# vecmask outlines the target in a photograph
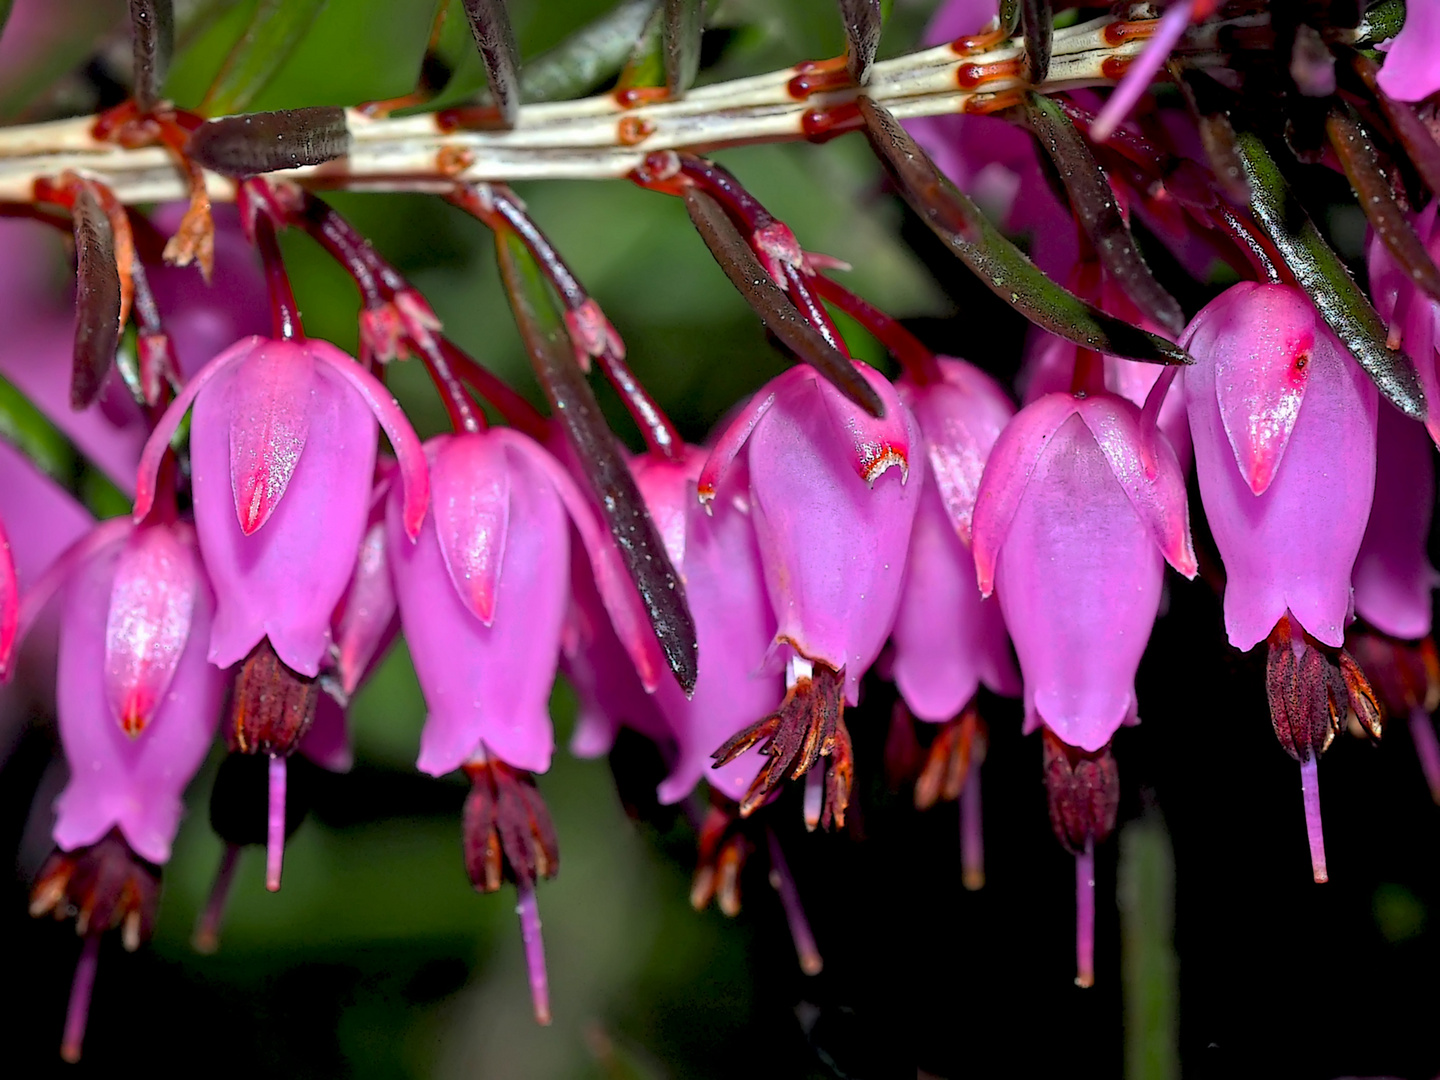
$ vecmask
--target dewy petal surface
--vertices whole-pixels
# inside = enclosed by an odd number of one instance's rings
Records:
[[[312,354],[334,346],[313,342],[262,342],[235,360],[195,397],[191,444],[196,525],[205,562],[218,599],[209,659],[223,668],[239,661],[266,635],[282,661],[301,674],[315,676],[330,644],[330,618],[350,579],[365,526],[376,452],[377,424],[366,401],[327,363],[318,363]],[[307,411],[307,438],[285,488],[285,498],[274,506],[263,527],[246,536],[236,515],[232,488],[229,432],[251,397],[245,387],[251,361],[263,353],[277,353],[309,376],[304,395]]]
[[[885,460],[856,448],[878,445],[859,410],[814,375],[790,381],[775,391],[775,402],[757,423],[747,445],[754,525],[759,542],[769,597],[778,621],[776,635],[806,657],[846,671],[846,696],[855,703],[859,681],[887,639],[898,604],[909,537],[924,471],[924,456],[909,458],[908,480],[899,451],[890,443],[894,466],[866,475],[863,460]],[[873,381],[887,409],[886,430],[904,424],[906,446],[921,446],[918,425],[887,381]]]
[[[1287,286],[1243,284],[1224,293],[1199,313],[1181,340],[1197,361],[1181,375],[1191,425],[1201,497],[1228,576],[1223,606],[1230,643],[1243,651],[1264,640],[1287,608],[1311,635],[1328,645],[1341,646],[1351,600],[1351,574],[1369,515],[1375,480],[1375,450],[1378,397],[1373,384],[1326,328],[1290,301],[1303,295]],[[1239,466],[1223,421],[1216,384],[1221,354],[1234,364],[1243,356],[1235,342],[1289,351],[1293,338],[1283,328],[1258,322],[1282,318],[1315,327],[1306,390],[1281,463],[1265,492],[1257,496]]]
[[[506,461],[504,448],[493,440],[458,438],[439,443],[430,457],[435,525],[441,553],[456,591],[477,618],[489,627],[494,619],[498,579],[507,541],[511,475]]]
[[[164,696],[146,729],[133,739],[119,728],[108,704],[105,682],[105,646],[111,595],[122,542],[103,547],[72,579],[67,589],[60,642],[57,702],[61,739],[72,777],[56,803],[55,843],[67,851],[96,842],[116,826],[136,853],[155,863],[166,862],[183,809],[182,792],[204,758],[214,737],[225,684],[224,673],[206,662],[205,646],[213,604],[207,587],[198,588],[192,612],[191,631]]]
[[[1163,575],[1162,554],[1083,418],[1072,413],[1044,444],[1012,519],[995,568],[996,592],[1018,654],[1024,680],[1028,721],[1045,723],[1062,741],[1090,752],[1100,749],[1135,712],[1134,677],[1158,609]]]
[[[264,525],[282,498],[305,447],[309,426],[309,412],[315,379],[315,365],[300,347],[274,342],[260,347],[242,362],[241,372],[230,380],[227,390],[230,419],[228,427],[231,480],[237,518],[243,533],[248,537]]]
[[[433,459],[450,439],[483,440],[496,442],[501,466],[510,471],[509,534],[497,578],[494,622],[486,626],[457,591],[440,550],[433,514],[427,515],[415,544],[406,539],[399,493],[392,491],[387,517],[394,575],[402,620],[429,713],[422,737],[418,768],[436,776],[460,767],[482,747],[513,767],[539,773],[548,769],[554,741],[547,705],[557,665],[567,594],[569,533],[564,506],[547,474],[525,453],[501,442],[501,432],[441,436],[426,445]],[[525,438],[512,432],[503,436],[513,441]]]
[[[205,588],[192,529],[187,525],[137,527],[126,541],[117,558],[107,617],[104,666],[107,701],[117,722],[128,735],[137,735],[147,726],[167,692],[190,637],[197,598]]]
[[[1387,635],[1411,640],[1425,637],[1431,630],[1432,592],[1438,578],[1426,552],[1434,505],[1436,483],[1432,449],[1426,429],[1382,401],[1378,419],[1376,484],[1374,502],[1353,573],[1355,609],[1360,616]]]

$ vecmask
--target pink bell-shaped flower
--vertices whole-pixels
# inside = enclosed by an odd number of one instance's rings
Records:
[[[1400,265],[1380,238],[1372,232],[1367,242],[1367,262],[1372,296],[1378,311],[1388,323],[1388,344],[1393,348],[1402,348],[1413,361],[1426,403],[1426,426],[1435,442],[1440,445],[1440,358],[1436,351],[1440,346],[1440,304],[1419,287],[1405,268]],[[1432,201],[1414,220],[1415,231],[1433,258],[1440,256],[1440,201]]]
[[[995,443],[979,489],[974,514],[974,551],[979,587],[985,596],[995,589],[1018,654],[1025,687],[1027,727],[1047,726],[1066,744],[1093,753],[1106,745],[1121,725],[1135,719],[1134,676],[1158,610],[1164,561],[1189,578],[1197,572],[1191,545],[1183,476],[1169,444],[1143,428],[1140,410],[1125,400],[1104,393],[1093,395],[1050,394],[1021,410]]]
[[[906,565],[904,589],[892,633],[894,649],[892,676],[911,713],[924,721],[945,722],[958,715],[982,682],[994,692],[1017,697],[1021,689],[997,600],[979,596],[970,544],[975,499],[991,448],[1014,414],[1013,404],[994,381],[964,360],[938,358],[942,381],[920,384],[903,377],[896,386],[902,399],[913,412],[925,441],[929,468],[924,478]]]
[[[1432,448],[1426,429],[1387,404],[1379,406],[1374,501],[1353,571],[1355,612],[1375,628],[1393,637],[1412,640],[1426,637],[1431,631],[1432,595],[1438,579],[1426,550],[1434,506],[1436,482]]]
[[[150,509],[158,464],[185,411],[194,403],[191,450],[196,525],[205,562],[216,591],[217,609],[209,645],[209,661],[224,668],[243,659],[266,637],[287,667],[310,678],[317,674],[331,644],[331,617],[350,580],[365,529],[374,471],[377,417],[396,451],[405,499],[404,522],[407,535],[416,535],[428,501],[428,481],[420,445],[403,413],[385,388],[344,353],[324,341],[273,340],[252,336],[222,352],[188,383],[151,435],[140,464],[135,513],[137,521]]]
[[[1400,101],[1414,102],[1423,100],[1440,89],[1440,7],[1426,0],[1413,0],[1405,6],[1405,21],[1398,35],[1380,47],[1387,55],[1378,77],[1379,88],[1388,96]]]
[[[724,431],[700,475],[698,493],[710,502],[742,448],[746,449],[751,513],[770,602],[777,620],[775,655],[786,660],[787,697],[780,710],[730,740],[715,754],[721,767],[764,738],[769,759],[741,804],[744,817],[765,800],[784,774],[803,776],[823,757],[831,759],[825,778],[814,772],[806,790],[806,823],[842,821],[852,767],[842,709],[857,702],[860,678],[877,657],[890,632],[899,603],[906,555],[924,473],[919,427],[889,381],[858,361],[855,366],[881,397],[886,412],[882,418],[869,417],[805,364],[792,369],[764,386]]]
[[[702,777],[719,793],[738,802],[750,788],[764,759],[751,750],[716,770],[711,768],[713,750],[772,709],[784,690],[777,672],[766,671],[767,655],[774,642],[776,621],[769,604],[745,486],[733,475],[707,510],[697,498],[697,482],[708,453],[698,447],[686,447],[682,461],[673,462],[642,455],[631,462],[636,482],[684,585],[698,636],[700,664],[693,695],[687,699],[674,680],[662,680],[653,697],[676,741],[676,761],[657,793],[663,805],[682,800]]]
[[[207,753],[216,730],[225,681],[223,673],[205,661],[205,644],[214,605],[189,525],[141,525],[90,553],[67,586],[60,641],[57,712],[72,779],[56,803],[55,842],[66,851],[96,843],[116,827],[136,853],[154,863],[165,863],[183,808],[181,794]]]
[[[1023,678],[1027,730],[1044,727],[1046,783],[1054,832],[1077,861],[1077,982],[1085,987],[1093,983],[1094,847],[1113,830],[1119,785],[1109,743],[1120,725],[1137,721],[1134,678],[1159,606],[1165,561],[1189,578],[1196,574],[1183,475],[1168,442],[1154,430],[1154,419],[1126,400],[1102,392],[1091,395],[1049,394],[1021,410],[994,444],[976,499],[973,534],[977,581],[984,596],[995,590],[1018,655]]]
[[[1182,375],[1201,495],[1226,570],[1225,619],[1230,643],[1244,652],[1266,638],[1287,611],[1317,640],[1339,648],[1351,606],[1351,574],[1369,516],[1374,488],[1378,397],[1376,389],[1321,320],[1303,292],[1284,285],[1241,283],[1226,291],[1197,315],[1181,340],[1197,361]]]
[[[1355,664],[1340,649],[1352,608],[1351,577],[1370,513],[1375,484],[1378,393],[1298,289],[1276,284],[1240,283],[1201,310],[1180,340],[1197,360],[1183,375],[1201,496],[1227,575],[1224,599],[1226,629],[1232,645],[1246,651],[1268,638],[1267,686],[1275,730],[1283,746],[1300,764],[1314,880],[1327,881],[1316,764],[1349,710],[1378,726],[1373,696]]]

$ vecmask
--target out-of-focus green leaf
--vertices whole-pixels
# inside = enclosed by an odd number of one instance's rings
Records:
[[[615,10],[572,34],[556,46],[525,64],[521,72],[522,99],[527,102],[562,100],[580,96],[592,90],[620,70],[632,53],[659,7],[659,0],[625,0]]]
[[[1372,47],[1395,36],[1404,25],[1406,14],[1406,0],[1382,0],[1365,11],[1355,31],[1355,44],[1361,47]],[[1411,0],[1416,3],[1423,3],[1427,0]]]
[[[658,6],[638,37],[634,40],[631,52],[619,77],[619,84],[625,87],[656,87],[665,85],[665,72],[663,32],[664,13]]]
[[[200,111],[208,115],[223,115],[244,110],[276,75],[311,28],[328,0],[260,0],[245,32],[232,50],[201,104]]]
[[[0,437],[15,447],[43,472],[67,488],[72,484],[77,457],[75,450],[65,437],[12,383],[0,375]]]
[[[1180,1075],[1179,1052],[1179,996],[1178,963],[1174,945],[1175,868],[1171,841],[1160,814],[1153,811],[1124,826],[1119,837],[1120,854],[1117,895],[1120,910],[1123,996],[1125,1009],[1125,1080],[1176,1080]]]

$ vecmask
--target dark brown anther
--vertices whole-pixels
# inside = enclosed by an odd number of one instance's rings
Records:
[[[71,852],[55,851],[43,866],[31,893],[29,911],[35,918],[52,913],[56,919],[75,918],[77,934],[84,936],[119,928],[125,949],[135,951],[153,932],[160,888],[160,869],[134,853],[115,829],[97,843]]]
[[[853,760],[849,734],[844,722],[844,675],[817,661],[810,676],[796,678],[779,709],[733,737],[713,753],[716,768],[722,767],[756,744],[761,744],[759,752],[768,758],[739,806],[740,817],[747,817],[768,800],[788,773],[790,779],[799,779],[826,757],[822,812],[818,821],[827,830],[833,824],[843,826],[853,777]]]
[[[153,111],[159,103],[160,91],[166,76],[173,51],[174,39],[174,16],[171,0],[129,0],[132,40],[133,70],[133,96],[137,107],[143,114]]]
[[[230,750],[242,753],[286,757],[295,750],[314,718],[320,687],[318,679],[303,676],[286,666],[265,638],[244,661],[235,682],[231,720],[224,733]]]
[[[1108,744],[1095,752],[1086,752],[1063,742],[1048,729],[1043,729],[1043,764],[1051,824],[1056,836],[1067,850],[1076,855],[1085,854],[1088,841],[1098,844],[1108,838],[1116,825],[1120,793],[1117,767]]]
[[[1374,740],[1381,738],[1383,731],[1383,714],[1375,693],[1359,664],[1345,651],[1341,649],[1338,659],[1340,673],[1347,691],[1348,703],[1348,721],[1352,729],[1358,729],[1356,734],[1367,735]]]
[[[464,0],[464,6],[474,40],[483,60],[490,89],[505,128],[513,127],[518,117],[520,102],[519,55],[513,31],[504,0]]]
[[[1266,678],[1266,688],[1274,730],[1282,746],[1291,757],[1302,764],[1323,754],[1344,722],[1351,707],[1351,691],[1334,650],[1329,649],[1293,623],[1288,614],[1283,616],[1269,636]],[[1364,686],[1371,707],[1375,700],[1358,668],[1351,662],[1352,671]]]
[[[953,801],[959,798],[973,769],[977,769],[983,761],[986,748],[986,727],[973,703],[959,716],[941,727],[930,747],[925,763],[915,786],[914,798],[916,810],[926,810],[941,801]]]
[[[1400,640],[1370,629],[1351,632],[1345,646],[1368,678],[1374,696],[1390,718],[1404,718],[1418,711],[1430,714],[1440,707],[1440,656],[1431,637],[1416,641]]]
[[[205,122],[191,134],[185,149],[186,154],[204,167],[227,176],[241,178],[279,170],[318,165],[349,153],[351,139],[343,109],[329,105],[221,118]]]
[[[87,184],[75,185],[72,213],[77,265],[77,317],[70,398],[72,409],[84,410],[96,400],[114,361],[122,325],[122,285],[116,257],[115,237],[109,217]]]
[[[714,800],[700,829],[696,868],[690,893],[690,902],[696,911],[704,910],[713,898],[727,917],[736,917],[741,909],[741,880],[744,867],[755,846],[742,830],[741,819],[734,803],[714,795]]]
[[[466,869],[476,890],[483,893],[496,892],[506,880],[531,889],[539,878],[552,878],[558,873],[558,843],[552,820],[531,773],[513,768],[497,760],[467,763],[465,770],[473,783],[463,811],[463,849]]]

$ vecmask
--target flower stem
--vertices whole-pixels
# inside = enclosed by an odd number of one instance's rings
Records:
[[[915,383],[922,385],[938,383],[943,380],[939,365],[933,353],[897,320],[875,307],[834,280],[823,275],[816,275],[810,282],[814,290],[819,296],[859,322],[865,330],[887,349]]]
[[[99,949],[101,934],[97,931],[85,935],[81,954],[76,968],[68,1005],[61,1048],[61,1058],[68,1063],[75,1064],[80,1060],[98,962]]]
[[[272,892],[280,891],[285,839],[287,770],[287,759],[280,755],[272,755],[269,760],[269,780],[266,867],[266,888]]]
[[[214,954],[218,950],[220,932],[241,849],[240,845],[227,843],[222,854],[220,864],[207,902],[197,922],[192,939],[192,945],[197,952],[206,955]]]
[[[960,795],[959,820],[963,886],[970,891],[979,891],[985,882],[981,782],[981,769],[973,760]]]
[[[303,341],[304,333],[298,309],[278,243],[274,223],[266,212],[261,211],[255,215],[254,228],[255,242],[261,256],[269,292],[274,335],[277,339]]]
[[[1438,742],[1432,718],[1423,708],[1417,708],[1410,714],[1410,728],[1413,742],[1433,800],[1440,805],[1440,742]]]
[[[1318,782],[1318,758],[1312,754],[1307,760],[1301,762],[1300,766],[1307,835],[1311,856],[1314,881],[1320,883],[1328,882]]]
[[[1094,983],[1095,872],[1094,867],[1094,837],[1088,837],[1083,852],[1076,853],[1076,948],[1077,970],[1075,985],[1084,988],[1092,987]]]
[[[819,953],[793,878],[790,872],[777,836],[772,829],[767,827],[767,838],[771,867],[768,875],[770,884],[778,894],[785,914],[802,972],[811,976],[818,975],[823,967],[823,960]]]
[[[537,901],[533,884],[522,882],[517,884],[518,897],[517,910],[520,921],[536,1023],[548,1026],[552,1020],[550,1008],[547,971]]]

